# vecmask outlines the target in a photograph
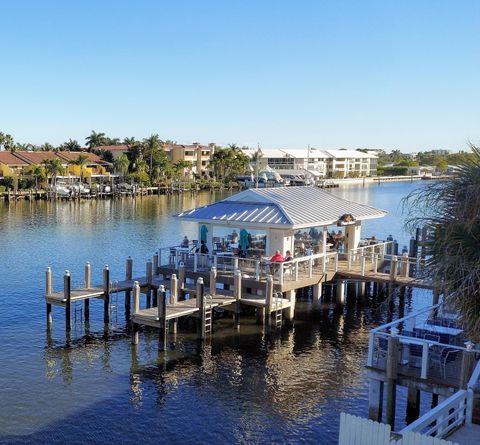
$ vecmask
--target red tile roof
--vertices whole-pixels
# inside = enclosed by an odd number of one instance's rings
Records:
[[[115,151],[126,151],[128,150],[128,146],[124,144],[120,144],[122,145],[115,145],[101,146],[95,147],[96,150]]]
[[[57,152],[56,155],[63,160],[69,161],[73,161],[79,158],[80,155],[87,157],[89,161],[89,163],[94,164],[107,165],[111,164],[101,159],[97,154],[86,152],[77,152],[63,151],[61,152]]]
[[[13,166],[24,166],[28,165],[28,163],[11,153],[6,151],[2,151],[1,153],[0,151],[0,163]]]
[[[40,151],[36,152],[24,151],[19,151],[15,153],[15,157],[16,156],[24,161],[29,164],[41,164],[45,160],[49,160],[54,159],[57,157],[55,153],[50,151]]]

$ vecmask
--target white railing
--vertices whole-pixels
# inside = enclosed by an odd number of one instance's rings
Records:
[[[471,404],[470,398],[473,398],[473,393],[469,394],[467,390],[459,390],[437,406],[398,432],[402,435],[412,432],[417,432],[429,436],[433,436],[439,439],[446,437],[451,431],[468,422],[468,411]]]
[[[338,252],[330,252],[325,254],[322,253],[296,258],[290,261],[278,263],[278,272],[274,275],[282,285],[285,281],[298,281],[299,278],[306,277],[311,278],[317,274],[324,274],[328,271],[338,271]]]
[[[419,378],[426,379],[430,376],[440,379],[454,381],[460,385],[463,377],[460,371],[464,353],[474,354],[474,351],[457,344],[451,344],[440,341],[442,334],[448,336],[450,332],[461,335],[461,330],[442,327],[427,323],[429,316],[439,310],[442,304],[436,304],[392,322],[371,330],[369,336],[369,348],[367,362],[367,366],[386,369],[388,342],[389,337],[396,336],[399,340],[399,347],[398,364],[403,365],[408,365],[411,373],[411,368],[419,368]],[[417,334],[425,337],[416,336]]]

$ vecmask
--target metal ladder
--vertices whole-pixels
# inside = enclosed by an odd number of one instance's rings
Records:
[[[118,323],[118,280],[115,280],[110,282],[110,294],[109,305],[110,321],[114,320],[115,323]]]
[[[208,294],[204,296],[205,300],[204,316],[205,324],[205,334],[211,334],[212,332],[213,314],[212,303],[213,305],[212,296]]]
[[[281,329],[283,322],[282,298],[282,294],[281,292],[277,292],[275,293],[274,302],[274,312],[273,321],[275,329]]]

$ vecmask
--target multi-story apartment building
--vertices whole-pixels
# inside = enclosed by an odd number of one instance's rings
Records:
[[[376,176],[377,172],[377,156],[353,150],[322,150],[314,148],[308,149],[261,149],[262,158],[259,164],[263,167],[268,166],[276,170],[305,170],[324,177],[341,177],[339,178],[358,176]],[[252,157],[256,150],[245,150],[245,153]]]
[[[211,143],[207,145],[202,145],[198,143],[194,143],[189,145],[179,144],[170,144],[163,146],[163,148],[169,160],[173,163],[180,161],[189,161],[192,165],[191,169],[184,168],[184,174],[191,173],[200,176],[209,170],[209,165],[215,151],[215,144]],[[96,147],[99,149],[110,151],[115,159],[128,152],[128,145],[120,145]]]

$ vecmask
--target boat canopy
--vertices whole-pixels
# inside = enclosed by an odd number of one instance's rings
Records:
[[[370,219],[379,218],[387,215],[386,211],[367,205],[340,198],[315,186],[292,186],[292,187],[249,189],[212,204],[183,212],[175,216],[186,220],[209,223],[230,225],[234,224],[240,227],[263,227],[296,229],[325,226],[333,224],[346,225]]]

